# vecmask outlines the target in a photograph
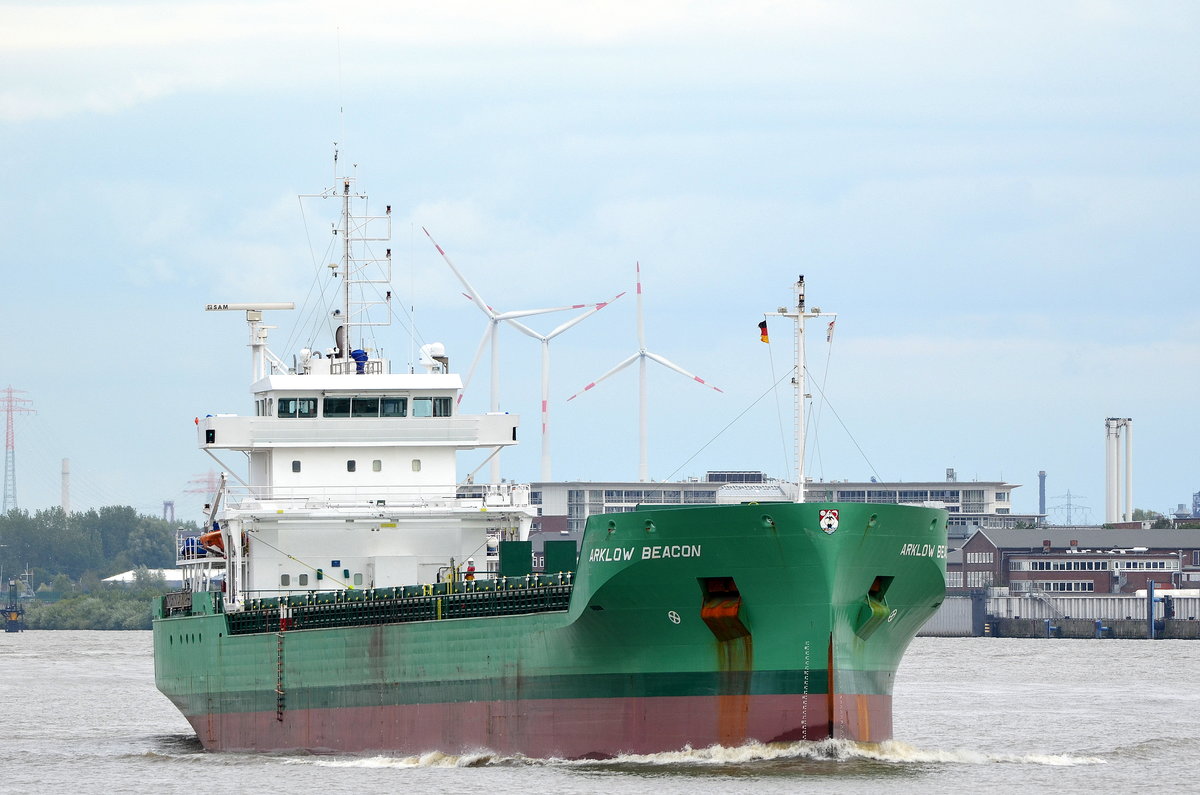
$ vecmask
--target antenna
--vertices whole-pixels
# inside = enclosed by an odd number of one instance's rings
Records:
[[[343,89],[342,57],[341,42],[341,36],[340,25],[336,29],[337,51],[338,79],[338,88],[339,138],[344,141],[345,136]]]

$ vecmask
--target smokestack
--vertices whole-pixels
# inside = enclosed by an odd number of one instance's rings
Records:
[[[1106,418],[1105,423],[1106,445],[1106,523],[1113,523],[1132,520],[1133,509],[1132,486],[1132,418]],[[1122,433],[1125,438],[1124,465],[1124,511],[1121,505],[1121,473],[1122,467],[1120,445]]]
[[[1125,505],[1124,522],[1132,521],[1134,508],[1132,494],[1132,478],[1133,468],[1132,445],[1132,419],[1126,418],[1125,423]]]
[[[1039,484],[1039,514],[1044,516],[1046,513],[1046,472],[1043,470],[1038,472]]]
[[[70,515],[69,483],[70,478],[69,467],[69,458],[62,459],[61,482],[61,506],[65,514]]]

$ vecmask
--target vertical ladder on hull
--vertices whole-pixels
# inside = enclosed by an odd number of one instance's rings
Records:
[[[285,692],[283,686],[284,664],[284,633],[281,631],[276,633],[277,637],[277,679],[275,692],[277,705],[276,716],[277,721],[281,722],[284,720],[285,700]]]

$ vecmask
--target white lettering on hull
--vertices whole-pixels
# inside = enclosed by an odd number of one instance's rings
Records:
[[[903,556],[924,557],[945,559],[947,555],[947,550],[945,545],[936,545],[925,544],[907,543],[902,545],[899,555]]]
[[[700,557],[701,553],[701,545],[665,545],[661,546],[651,546],[642,548],[642,559],[646,560],[664,558],[675,558]]]
[[[593,549],[589,558],[589,562],[623,562],[633,560],[635,556],[643,560],[652,560],[676,558],[700,558],[702,553],[702,546],[698,544],[690,545],[683,544],[679,545],[659,545],[642,547],[639,553],[637,548],[601,548]]]

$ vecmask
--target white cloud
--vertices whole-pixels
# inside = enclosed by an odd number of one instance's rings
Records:
[[[1081,74],[1092,84],[1127,78],[1129,40],[1161,34],[1153,23],[1171,9],[1140,9],[1136,17],[1119,5],[1099,14],[1093,4],[1027,7],[1039,20],[1033,26],[1018,3],[999,13],[942,2],[904,4],[809,2],[657,0],[649,2],[455,2],[432,4],[360,2],[345,8],[309,0],[305,2],[7,4],[1,13],[0,54],[10,79],[0,94],[0,118],[17,121],[114,112],[182,92],[288,90],[342,84],[346,92],[381,78],[405,92],[467,80],[499,90],[555,88],[657,86],[667,102],[682,86],[737,93],[754,83],[785,101],[801,100],[819,112],[866,88],[870,108],[910,109],[915,117],[971,113],[1007,100],[1028,107],[1049,95],[1028,87],[1055,84]],[[1164,63],[1178,80],[1196,76],[1195,62]],[[1085,95],[1103,91],[1086,83]],[[1083,61],[1090,69],[1065,68]]]

